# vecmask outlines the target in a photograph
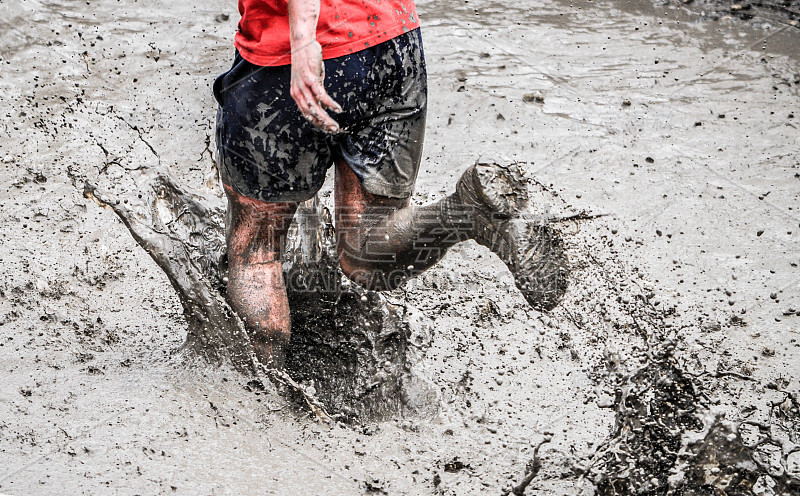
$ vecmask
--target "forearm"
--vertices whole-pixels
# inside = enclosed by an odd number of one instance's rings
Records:
[[[316,41],[316,30],[320,9],[320,0],[288,0],[288,9],[290,29],[290,41],[293,51],[310,43]]]
[[[339,126],[324,109],[329,109],[335,112],[341,112],[341,108],[326,92],[323,85],[325,72],[321,47],[316,38],[316,29],[320,11],[320,0],[288,0],[288,9],[290,29],[291,59],[291,97],[295,100],[302,115],[315,126],[329,133],[339,132]]]

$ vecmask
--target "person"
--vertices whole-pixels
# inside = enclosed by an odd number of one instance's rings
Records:
[[[507,264],[524,296],[533,307],[546,312],[556,306],[566,290],[568,269],[561,238],[546,222],[528,222],[523,214],[529,201],[526,182],[517,165],[473,164],[460,177],[452,194],[430,205],[412,206],[410,201],[421,160],[427,104],[427,75],[419,23],[413,0],[238,0],[241,17],[235,39],[236,52],[231,69],[214,80],[214,92],[219,105],[216,128],[220,175],[228,201],[226,228],[229,270],[226,298],[243,321],[261,363],[281,368],[291,330],[289,307],[281,262],[284,239],[298,204],[314,196],[321,187],[328,167],[335,166],[334,200],[337,247],[342,273],[357,283],[373,290],[391,290],[440,261],[449,247],[471,238],[492,250]]]

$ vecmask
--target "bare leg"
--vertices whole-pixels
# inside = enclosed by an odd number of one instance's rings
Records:
[[[359,284],[374,290],[396,289],[406,278],[419,274],[440,260],[450,246],[470,238],[469,229],[472,223],[468,208],[464,208],[451,196],[433,204],[418,207],[409,205],[409,200],[374,195],[366,191],[350,168],[342,160],[336,162],[336,184],[335,191],[337,248],[343,273]]]
[[[242,196],[225,186],[228,203],[227,228],[226,233],[229,262],[227,297],[230,305],[244,323],[258,358],[263,364],[279,368],[283,366],[285,346],[288,342],[291,330],[288,300],[282,274],[281,257],[287,231],[297,207],[296,203],[269,203]]]

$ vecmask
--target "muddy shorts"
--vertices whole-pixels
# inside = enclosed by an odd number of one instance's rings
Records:
[[[376,195],[403,198],[411,196],[419,167],[424,136],[427,96],[426,70],[420,33],[418,28],[400,36],[346,56],[325,60],[325,87],[329,94],[344,109],[341,114],[331,114],[342,130],[333,136],[315,128],[302,116],[290,94],[290,66],[262,67],[249,63],[237,53],[232,68],[217,78],[214,84],[214,93],[219,105],[216,132],[220,173],[223,183],[232,187],[237,193],[264,201],[301,201],[311,198],[322,186],[327,170],[337,158],[349,165],[368,192]]]

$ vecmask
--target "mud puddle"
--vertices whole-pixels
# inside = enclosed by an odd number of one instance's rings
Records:
[[[431,89],[426,155],[415,199],[421,203],[450,191],[460,171],[480,157],[524,161],[528,172],[551,188],[564,209],[613,214],[595,223],[569,226],[577,277],[561,313],[545,316],[527,309],[502,264],[472,242],[453,250],[442,264],[388,299],[405,308],[415,372],[435,385],[439,414],[354,425],[320,424],[235,373],[186,364],[172,353],[184,342],[187,330],[180,302],[166,278],[111,213],[84,199],[68,177],[115,174],[123,180],[139,167],[166,167],[191,189],[200,190],[211,169],[213,102],[208,83],[229,64],[236,5],[142,2],[131,4],[26,1],[7,5],[2,46],[0,152],[2,257],[0,363],[5,373],[0,418],[5,472],[0,475],[0,491],[11,494],[60,493],[67,487],[87,492],[233,494],[265,489],[277,493],[497,494],[515,489],[527,476],[537,446],[541,465],[526,492],[548,494],[591,493],[600,481],[587,469],[606,466],[605,475],[620,473],[603,456],[636,417],[615,411],[616,389],[605,370],[612,356],[634,378],[645,344],[625,309],[641,294],[665,315],[679,366],[693,374],[728,372],[754,378],[716,377],[703,390],[729,421],[767,423],[795,415],[784,391],[798,391],[797,318],[788,310],[800,308],[798,244],[797,61],[772,48],[779,35],[790,49],[798,44],[789,30],[760,42],[769,32],[747,32],[726,22],[694,20],[672,10],[613,3],[471,2],[449,7],[420,3]],[[776,448],[768,447],[760,459],[771,460]]]

